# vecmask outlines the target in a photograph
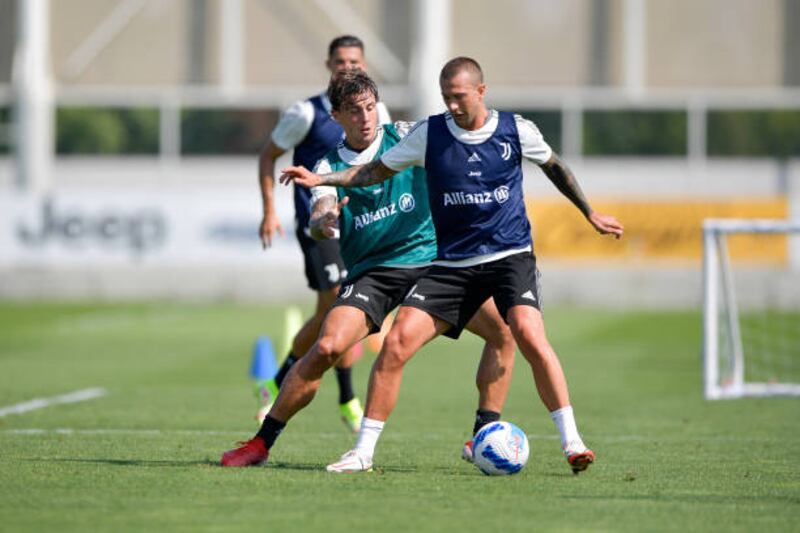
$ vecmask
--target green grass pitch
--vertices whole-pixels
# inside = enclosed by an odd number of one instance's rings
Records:
[[[280,335],[282,308],[228,305],[59,305],[0,303],[0,407],[92,387],[105,387],[107,396],[89,401],[55,406],[0,418],[0,531],[414,531],[649,531],[797,531],[800,523],[800,399],[783,398],[706,402],[700,397],[700,314],[673,312],[620,312],[556,309],[546,312],[549,335],[565,367],[581,432],[599,458],[587,473],[573,477],[562,457],[551,420],[535,393],[529,367],[520,355],[504,416],[530,434],[531,460],[519,475],[507,478],[487,478],[459,458],[460,446],[468,436],[477,402],[473,378],[481,345],[471,334],[456,342],[441,338],[421,351],[407,368],[398,408],[388,423],[376,453],[376,472],[357,475],[328,475],[323,468],[354,444],[337,417],[335,380],[328,374],[315,401],[292,421],[279,440],[266,468],[222,469],[216,465],[222,452],[254,434],[256,404],[248,374],[252,343],[259,334]],[[363,398],[372,355],[365,356],[353,371],[358,395]]]

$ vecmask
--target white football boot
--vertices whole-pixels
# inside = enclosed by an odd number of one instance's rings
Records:
[[[338,461],[327,466],[326,469],[328,472],[337,473],[365,472],[372,471],[373,462],[371,457],[362,456],[357,450],[353,449],[345,453]]]

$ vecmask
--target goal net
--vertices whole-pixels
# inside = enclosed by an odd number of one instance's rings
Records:
[[[704,393],[707,399],[737,398],[747,396],[800,395],[800,220],[710,219],[705,221],[703,228],[704,343],[703,352]]]

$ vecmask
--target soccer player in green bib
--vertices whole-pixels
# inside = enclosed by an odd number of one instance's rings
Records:
[[[222,466],[251,466],[266,463],[271,448],[288,421],[312,400],[324,374],[352,345],[380,329],[385,317],[402,302],[437,256],[437,242],[429,208],[425,170],[419,167],[410,167],[382,184],[346,190],[329,187],[314,188],[311,221],[312,237],[332,238],[340,231],[340,249],[348,274],[311,350],[291,368],[275,402],[255,437],[222,455]],[[378,91],[373,81],[361,71],[349,71],[332,79],[328,90],[333,116],[343,127],[346,137],[318,163],[315,172],[323,174],[370,162],[400,141],[413,127],[408,123],[378,125]],[[466,327],[486,341],[476,379],[479,395],[479,405],[472,430],[473,435],[482,425],[498,420],[508,391],[516,345],[493,300],[488,299]],[[375,446],[367,440],[379,435],[383,424],[371,431],[363,422],[357,445]],[[461,452],[464,459],[471,459],[471,439]],[[338,471],[335,464],[328,467],[328,471]],[[372,465],[363,464],[360,469],[368,470]]]

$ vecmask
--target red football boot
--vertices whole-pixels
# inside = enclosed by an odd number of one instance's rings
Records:
[[[586,470],[595,460],[595,455],[593,451],[587,448],[584,451],[576,453],[567,454],[567,460],[572,469],[573,473],[577,475],[578,473]]]
[[[258,466],[266,463],[269,455],[269,451],[266,447],[262,438],[257,436],[247,441],[240,442],[241,446],[235,449],[229,450],[222,455],[221,462],[221,466],[226,467]]]
[[[461,456],[463,460],[468,461],[466,462],[474,463],[473,450],[473,440],[471,439],[466,442],[462,448],[462,452]]]

